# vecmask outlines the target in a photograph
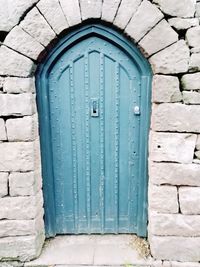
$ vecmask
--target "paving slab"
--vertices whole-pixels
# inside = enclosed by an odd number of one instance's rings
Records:
[[[73,267],[90,266],[116,266],[114,267],[123,266],[150,266],[151,258],[146,259],[140,255],[134,244],[134,240],[133,235],[77,235],[79,236],[71,235],[66,235],[64,236],[58,236],[54,238],[47,240],[41,254],[39,258],[24,265],[26,267],[65,267],[69,266]]]

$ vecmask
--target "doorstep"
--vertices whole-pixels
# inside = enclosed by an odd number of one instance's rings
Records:
[[[151,257],[145,257],[141,254],[147,254],[145,243],[141,243],[142,245],[140,246],[140,241],[145,242],[141,239],[133,235],[66,235],[64,236],[58,236],[54,238],[47,240],[44,247],[42,252],[39,258],[33,261],[27,263],[23,266],[30,267],[47,267],[82,266],[123,266],[127,267],[132,266],[140,266],[149,267],[153,266],[153,261]]]

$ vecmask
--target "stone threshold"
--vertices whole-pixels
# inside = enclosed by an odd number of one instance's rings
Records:
[[[60,236],[47,240],[39,258],[31,262],[25,263],[24,267],[64,267],[69,266],[73,267],[84,266],[118,266],[131,267],[140,266],[146,267],[159,266],[157,261],[155,266],[154,261],[150,256],[146,257],[149,252],[147,242],[143,239],[139,238],[134,235],[66,235],[64,236]]]

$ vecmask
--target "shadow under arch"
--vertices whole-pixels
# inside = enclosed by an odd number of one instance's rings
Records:
[[[142,103],[140,103],[140,125],[139,134],[140,138],[139,147],[138,174],[137,208],[138,212],[136,227],[134,232],[140,236],[146,236],[147,232],[147,195],[148,173],[147,161],[148,153],[148,136],[150,121],[151,86],[151,79],[152,75],[151,68],[148,62],[134,44],[121,34],[114,30],[106,26],[99,24],[92,23],[75,29],[60,40],[39,65],[36,72],[36,92],[39,117],[39,124],[41,148],[42,164],[43,188],[44,198],[46,237],[56,236],[56,227],[55,189],[54,191],[55,179],[53,160],[52,137],[51,121],[50,114],[49,93],[48,80],[52,69],[62,56],[74,46],[87,38],[96,36],[112,44],[117,47],[129,57],[140,74],[141,98]]]

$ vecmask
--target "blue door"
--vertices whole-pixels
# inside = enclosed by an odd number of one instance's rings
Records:
[[[37,77],[38,106],[39,110],[44,184],[45,208],[45,218],[47,235],[63,234],[94,233],[135,233],[145,237],[147,218],[146,211],[147,203],[146,199],[147,177],[147,138],[149,123],[149,104],[150,100],[149,87],[151,73],[148,65],[135,48],[129,47],[131,45],[119,35],[101,26],[92,25],[84,28],[78,32],[72,34],[58,45],[39,69]]]

